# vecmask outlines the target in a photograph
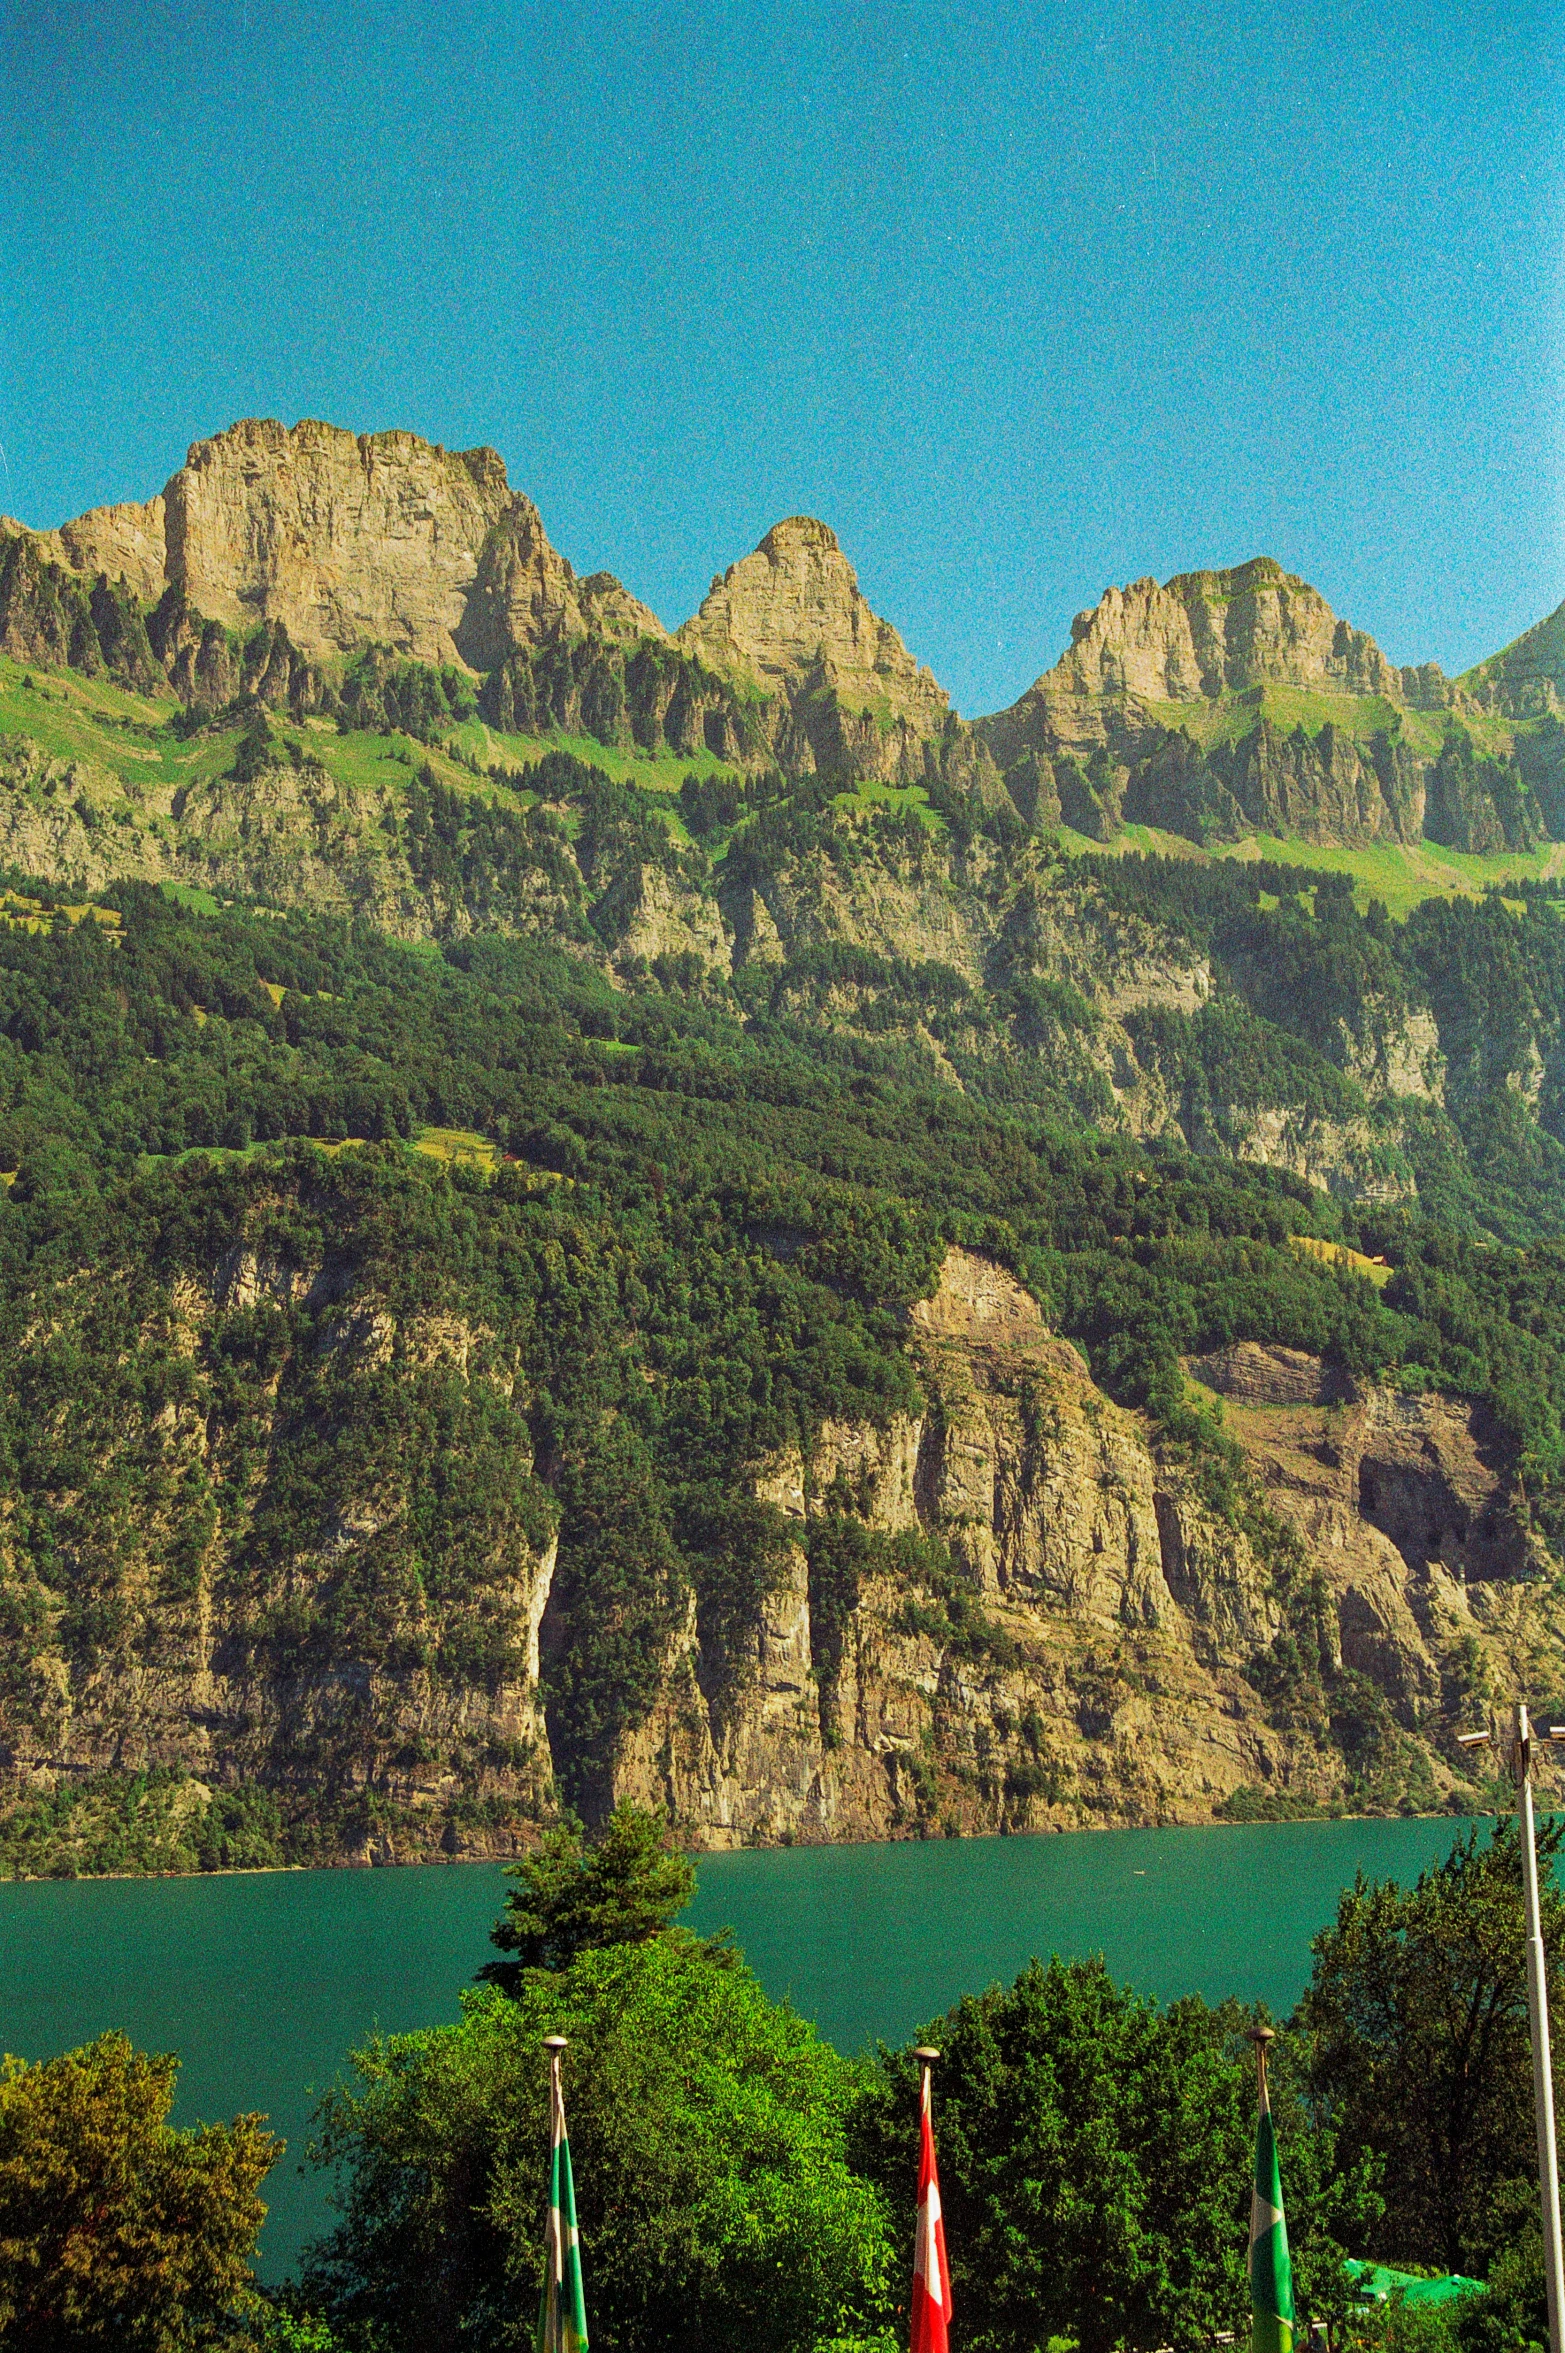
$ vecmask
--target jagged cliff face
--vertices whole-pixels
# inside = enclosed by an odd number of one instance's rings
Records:
[[[918,665],[893,627],[873,613],[832,530],[812,517],[793,517],[773,527],[754,550],[715,580],[697,615],[679,630],[677,643],[717,671],[756,680],[781,706],[771,736],[780,760],[803,771],[866,775],[891,781],[913,780],[925,773],[924,745],[946,731],[950,701],[929,670]]]
[[[1565,603],[1504,649],[1463,675],[1457,685],[1476,704],[1518,719],[1558,714],[1565,699],[1565,608]]]
[[[990,1261],[953,1249],[934,1296],[914,1310],[910,1339],[928,1399],[925,1414],[876,1428],[827,1424],[812,1450],[772,1464],[758,1486],[798,1530],[737,1696],[712,1703],[694,1613],[670,1646],[662,1698],[616,1761],[613,1790],[667,1807],[692,1841],[712,1845],[1128,1822],[1200,1821],[1270,1803],[1327,1804],[1344,1795],[1343,1764],[1319,1725],[1265,1696],[1257,1669],[1284,1625],[1273,1575],[1242,1534],[1210,1517],[1182,1474],[1157,1462],[1141,1423],[1100,1396],[1072,1347],[1049,1337],[1030,1298]],[[1317,1359],[1249,1347],[1193,1368],[1234,1398],[1233,1423],[1273,1502],[1304,1536],[1326,1592],[1322,1630],[1335,1662],[1361,1672],[1406,1730],[1452,1672],[1501,1675],[1523,1647],[1554,1656],[1565,1628],[1545,1589],[1520,1583],[1525,1545],[1507,1514],[1505,1462],[1467,1409],[1442,1401],[1334,1394]],[[887,1543],[840,1630],[812,1562],[812,1538],[845,1490]],[[908,1536],[943,1545],[978,1614],[960,1633],[920,1578]],[[1432,1803],[1449,1782],[1439,1762],[1410,1766]]]
[[[1335,1736],[1278,1648],[1301,1624],[1285,1561],[1210,1512],[1179,1463],[1160,1459],[1143,1420],[1107,1401],[1013,1277],[984,1256],[952,1248],[906,1334],[925,1403],[882,1423],[830,1421],[750,1474],[785,1533],[774,1576],[738,1652],[705,1638],[693,1598],[668,1639],[647,1704],[596,1763],[595,1805],[624,1794],[664,1806],[692,1846],[1211,1819],[1338,1802],[1372,1764],[1380,1800],[1438,1803],[1451,1777],[1415,1734],[1441,1697],[1523,1675],[1536,1687],[1565,1664],[1565,1612],[1510,1510],[1514,1470],[1497,1432],[1462,1402],[1355,1389],[1308,1355],[1245,1344],[1194,1363],[1317,1580],[1312,1639],[1333,1671],[1357,1674],[1372,1760]],[[553,1611],[558,1513],[526,1432],[529,1363],[464,1310],[460,1283],[440,1309],[399,1301],[396,1275],[331,1233],[309,1240],[308,1202],[260,1196],[235,1244],[161,1288],[133,1278],[123,1297],[64,1290],[12,1368],[25,1389],[61,1345],[132,1334],[146,1371],[134,1399],[76,1400],[70,1442],[98,1465],[93,1498],[68,1479],[50,1496],[50,1579],[36,1581],[31,1516],[0,1530],[0,1603],[28,1634],[0,1693],[0,1738],[13,1791],[99,1768],[181,1764],[209,1788],[261,1781],[317,1828],[321,1860],[515,1852],[546,1815],[563,1760],[551,1750],[550,1660],[570,1634]],[[484,1449],[483,1496],[448,1491],[427,1451],[436,1434]],[[288,1465],[310,1424],[333,1437],[302,1487]],[[103,1607],[86,1651],[79,1612],[96,1576]],[[352,1410],[367,1382],[377,1399],[373,1433]]]
[[[1338,1662],[1368,1676],[1410,1720],[1419,1708],[1437,1704],[1454,1673],[1471,1678],[1480,1655],[1499,1689],[1535,1682],[1563,1627],[1547,1552],[1513,1517],[1512,1465],[1503,1442],[1483,1410],[1457,1398],[1409,1396],[1370,1386],[1361,1390],[1299,1351],[1242,1343],[1191,1363],[1191,1374],[1224,1396],[1227,1427],[1243,1446],[1275,1507],[1296,1526],[1332,1595],[1326,1629]]]
[[[1106,591],[1098,606],[1073,620],[1071,647],[1032,692],[1066,696],[1129,695],[1152,701],[1187,702],[1272,683],[1401,698],[1401,678],[1369,636],[1337,618],[1320,593],[1267,557],[1233,569],[1177,575],[1164,586],[1149,578]]]
[[[243,695],[303,714],[337,710],[332,672],[367,647],[484,677],[483,715],[501,731],[587,733],[614,747],[714,753],[742,768],[905,785],[936,781],[995,795],[1001,769],[1024,815],[1108,840],[1128,817],[1206,840],[1274,829],[1322,842],[1417,841],[1429,802],[1432,838],[1465,849],[1526,848],[1565,807],[1565,761],[1547,745],[1536,780],[1506,736],[1487,746],[1492,770],[1465,784],[1430,771],[1439,739],[1426,723],[1415,744],[1398,713],[1552,723],[1559,698],[1558,615],[1455,684],[1434,665],[1397,669],[1311,587],[1270,560],[1111,589],[1073,624],[1071,648],[1012,708],[966,726],[890,624],[873,613],[831,529],[811,517],[786,518],[725,573],[675,636],[607,571],[578,577],[490,448],[452,453],[403,431],[358,436],[325,424],[248,419],[196,445],[157,499],[95,510],[55,531],[0,537],[0,650],[27,661],[71,664],[212,711]],[[1268,692],[1326,696],[1334,713],[1269,731]],[[1254,721],[1213,734],[1201,715],[1254,702]]]
[[[403,431],[360,436],[310,419],[291,428],[252,418],[194,446],[161,495],[144,505],[101,508],[36,539],[41,553],[78,573],[125,580],[138,598],[155,605],[172,586],[203,618],[237,630],[277,622],[304,656],[323,660],[373,641],[435,665],[460,659],[482,669],[555,636],[599,632],[612,639],[665,634],[655,616],[604,573],[581,582],[549,542],[533,504],[510,489],[499,455],[486,447],[454,454]]]
[[[1096,608],[1075,617],[1070,648],[1011,708],[975,724],[1013,788],[1093,838],[1110,839],[1124,821],[1150,823],[1204,842],[1266,832],[1324,843],[1418,842],[1429,809],[1454,801],[1436,756],[1440,722],[1415,726],[1405,713],[1471,715],[1480,704],[1431,665],[1397,669],[1367,635],[1336,615],[1316,589],[1260,557],[1234,570],[1196,573],[1107,590]],[[1465,806],[1430,830],[1451,843],[1498,848],[1528,848],[1537,830],[1518,776],[1485,775]],[[1278,723],[1268,698],[1308,697],[1311,716]]]
[[[659,618],[606,571],[580,577],[550,543],[535,506],[509,486],[501,459],[487,447],[453,454],[402,431],[359,436],[322,423],[248,419],[197,445],[156,500],[95,510],[51,533],[14,532],[34,572],[0,587],[0,648],[22,658],[97,665],[103,657],[68,606],[100,581],[154,611],[132,661],[109,665],[143,690],[170,681],[185,701],[212,707],[243,691],[303,712],[321,705],[313,669],[374,644],[434,666],[454,662],[491,677],[487,714],[502,728],[586,730],[613,744],[668,742],[675,750],[713,749],[737,764],[907,783],[934,773],[990,774],[986,757],[950,713],[948,696],[868,605],[832,531],[807,517],[783,521],[721,579],[672,644]],[[277,637],[279,668],[264,670],[225,639],[264,622]],[[61,575],[40,583],[39,565]]]

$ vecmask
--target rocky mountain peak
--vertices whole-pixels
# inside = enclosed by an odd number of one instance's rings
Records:
[[[1318,591],[1267,556],[1233,568],[1180,574],[1161,585],[1151,577],[1106,590],[1097,606],[1073,620],[1071,647],[1033,689],[1068,696],[1115,694],[1162,702],[1189,702],[1270,683],[1402,699],[1402,678],[1370,637],[1338,618]]]
[[[1512,717],[1527,718],[1559,713],[1565,706],[1565,607],[1564,603],[1502,650],[1463,675],[1459,686],[1481,706]]]
[[[832,529],[816,518],[795,515],[771,527],[755,549],[717,578],[697,614],[678,631],[676,643],[716,669],[747,674],[773,691],[818,685],[830,686],[844,705],[931,727],[945,716],[949,700],[928,669],[918,665],[893,626],[873,613]]]
[[[309,418],[290,428],[273,419],[245,419],[190,448],[184,465],[151,502],[96,509],[55,532],[33,535],[42,552],[75,572],[123,578],[142,601],[153,602],[172,584],[201,615],[234,628],[281,622],[294,646],[313,660],[349,652],[370,640],[430,663],[462,659],[481,669],[558,635],[666,636],[659,621],[605,573],[582,583],[548,540],[534,504],[510,488],[501,456],[487,445],[455,453],[401,429],[361,435]]]

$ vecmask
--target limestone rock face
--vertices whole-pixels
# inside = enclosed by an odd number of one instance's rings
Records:
[[[1192,1363],[1191,1370],[1227,1400],[1226,1424],[1257,1470],[1276,1509],[1294,1523],[1331,1596],[1328,1635],[1341,1662],[1368,1675],[1399,1708],[1438,1701],[1449,1664],[1465,1643],[1476,1641],[1491,1656],[1497,1685],[1530,1671],[1559,1635],[1553,1573],[1535,1537],[1518,1526],[1509,1505],[1511,1464],[1505,1440],[1482,1408],[1452,1398],[1407,1396],[1352,1380],[1301,1352],[1242,1343]]]
[[[664,641],[667,634],[654,612],[630,595],[612,574],[603,571],[580,580],[550,544],[533,503],[516,494],[510,510],[486,535],[479,556],[476,576],[455,639],[459,653],[474,669],[492,670],[512,654],[564,637],[591,636],[627,645],[645,636]]]
[[[946,693],[908,651],[896,629],[873,613],[833,532],[819,520],[800,516],[776,524],[753,551],[715,579],[697,614],[678,631],[675,643],[716,672],[755,681],[775,703],[774,748],[785,766],[908,782],[925,773],[924,745],[955,727]]]
[[[746,1683],[718,1703],[707,1689],[694,1613],[670,1648],[663,1699],[619,1756],[614,1791],[667,1806],[689,1840],[708,1845],[1078,1825],[1090,1821],[1202,1820],[1238,1786],[1279,1775],[1311,1787],[1312,1747],[1274,1732],[1239,1668],[1276,1631],[1276,1609],[1250,1548],[1153,1462],[1140,1421],[1100,1396],[1075,1349],[1049,1335],[1033,1299],[993,1260],[952,1248],[933,1296],[913,1310],[909,1338],[929,1403],[922,1417],[893,1416],[885,1427],[828,1424],[808,1458],[794,1450],[768,1467],[756,1488],[799,1532],[766,1610]],[[847,1492],[889,1548],[864,1580],[840,1649],[818,1610],[809,1567],[812,1531],[831,1498]],[[966,1636],[918,1577],[921,1539],[981,1614]]]
[[[1470,710],[1472,700],[1433,666],[1396,669],[1369,636],[1338,617],[1319,592],[1266,557],[1231,570],[1200,572],[1109,589],[1096,607],[1075,617],[1070,648],[1011,708],[973,723],[1020,803],[1099,839],[1110,839],[1125,821],[1154,824],[1206,843],[1261,832],[1331,843],[1420,840],[1430,787],[1429,762],[1408,741],[1401,713]],[[1305,718],[1280,689],[1342,699],[1324,723],[1319,705]],[[1221,701],[1227,708],[1215,728],[1205,708]]]
[[[1123,693],[1157,701],[1184,702],[1273,683],[1401,699],[1401,677],[1368,636],[1338,618],[1317,591],[1269,558],[1258,558],[1235,569],[1178,575],[1163,586],[1150,577],[1106,592],[1096,608],[1078,615],[1072,625],[1072,645],[1046,678],[1053,691],[1067,694]]]
[[[123,578],[142,602],[155,602],[165,586],[166,514],[163,496],[141,503],[123,503],[96,508],[55,531],[35,535],[49,557],[73,570],[89,574],[103,573],[112,580]]]
[[[614,1792],[666,1807],[689,1842],[706,1846],[1203,1819],[1271,1797],[1302,1804],[1342,1801],[1344,1763],[1294,1705],[1268,1706],[1263,1663],[1284,1619],[1271,1577],[1243,1535],[1212,1517],[1180,1473],[1154,1459],[1143,1424],[1097,1392],[1076,1350],[1048,1335],[1034,1301],[993,1261],[952,1248],[933,1296],[912,1311],[909,1338],[929,1405],[884,1426],[828,1425],[810,1458],[795,1450],[767,1467],[755,1489],[798,1531],[757,1633],[747,1680],[719,1701],[708,1686],[694,1608],[668,1652],[663,1697],[615,1762]],[[1472,1407],[1366,1389],[1298,1350],[1241,1343],[1189,1367],[1227,1399],[1230,1428],[1320,1577],[1322,1651],[1369,1679],[1396,1724],[1414,1732],[1449,1680],[1480,1656],[1499,1677],[1559,1652],[1565,1613],[1508,1513],[1505,1446]],[[867,1525],[890,1541],[860,1587],[845,1635],[829,1638],[812,1582],[810,1542],[829,1493],[852,1493]],[[917,1541],[945,1549],[955,1583],[941,1602],[918,1569]],[[1424,1750],[1422,1798],[1436,1805],[1450,1775]],[[960,1634],[948,1593],[973,1597]]]
[[[1559,713],[1565,706],[1565,607],[1564,603],[1517,639],[1464,675],[1456,689],[1483,708],[1519,718]]]
[[[885,706],[893,715],[932,720],[944,715],[949,700],[930,672],[916,663],[892,625],[874,615],[831,528],[802,515],[774,525],[754,550],[715,580],[697,615],[678,632],[679,642],[717,668],[744,669],[770,688],[786,688],[816,672],[850,702],[868,707]]]
[[[234,629],[279,622],[300,652],[317,660],[380,641],[405,656],[435,663],[464,659],[481,668],[561,635],[665,636],[660,623],[607,573],[581,581],[549,542],[533,504],[510,489],[501,458],[489,447],[452,453],[401,430],[361,436],[311,419],[288,428],[272,419],[247,419],[194,446],[160,497],[144,505],[104,507],[37,539],[44,554],[78,572],[122,577],[143,602],[155,602],[173,585],[199,615]]]

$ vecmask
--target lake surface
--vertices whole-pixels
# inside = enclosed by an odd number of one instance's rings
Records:
[[[1112,1973],[1165,2000],[1187,1992],[1265,2000],[1280,2014],[1291,2008],[1309,1973],[1309,1938],[1334,1915],[1338,1891],[1359,1868],[1406,1882],[1450,1847],[1460,1824],[1432,1820],[1107,1832],[705,1856],[690,1924],[703,1932],[730,1926],[769,1993],[790,1998],[843,2051],[880,2037],[898,2043],[964,1993],[1014,1976],[1033,1953],[1104,1954]],[[336,2077],[351,2046],[374,2028],[401,2031],[456,2017],[458,1993],[489,1954],[487,1934],[504,1896],[499,1866],[436,1866],[140,1881],[0,1883],[0,2045],[34,2059],[120,2026],[142,2047],[182,2054],[178,2122],[264,2109],[290,2148],[269,2182],[262,2269],[277,2279],[328,2218],[322,2177],[299,2170],[315,2095]]]

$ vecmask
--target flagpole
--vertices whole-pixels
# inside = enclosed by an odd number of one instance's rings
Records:
[[[1255,2047],[1258,2082],[1258,2100],[1261,2105],[1268,2105],[1268,2091],[1266,2070],[1268,2047],[1276,2038],[1275,2030],[1264,2026],[1256,2026],[1248,2031],[1247,2037]]]
[[[1550,2353],[1565,2353],[1565,2271],[1562,2267],[1560,2199],[1550,2044],[1547,1968],[1541,1928],[1531,1771],[1533,1742],[1565,1738],[1565,1726],[1534,1727],[1525,1704],[1518,1701],[1513,1708],[1509,1761],[1516,1781],[1525,1911],[1527,1984]],[[1498,1740],[1493,1717],[1490,1731],[1456,1736],[1464,1748]]]
[[[545,2237],[545,2264],[534,2353],[587,2353],[587,2331],[571,2159],[564,2113],[561,2062],[568,2038],[555,2033],[541,2039],[550,2061],[550,2171],[548,2219]]]
[[[932,2121],[932,2068],[942,2055],[935,2046],[915,2046],[914,2055],[920,2066],[920,2137],[919,2196],[910,2309],[910,2353],[949,2353],[949,2330],[952,2308]]]
[[[1247,2266],[1251,2309],[1251,2353],[1293,2353],[1295,2307],[1279,2165],[1269,2103],[1267,2060],[1269,2045],[1277,2038],[1272,2028],[1258,2024],[1247,2034],[1257,2053],[1257,2121]]]

